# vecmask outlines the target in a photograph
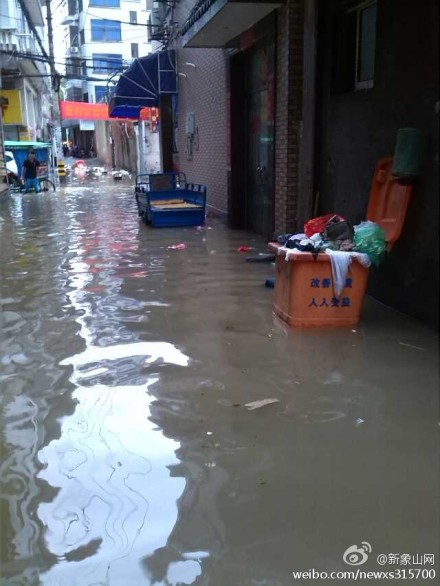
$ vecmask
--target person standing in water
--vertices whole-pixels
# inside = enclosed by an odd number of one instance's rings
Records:
[[[32,188],[34,188],[35,192],[38,193],[40,192],[40,188],[39,181],[37,177],[37,173],[38,167],[42,165],[36,158],[34,150],[30,150],[27,159],[23,163],[21,174],[21,179],[25,186],[25,193],[29,193]]]

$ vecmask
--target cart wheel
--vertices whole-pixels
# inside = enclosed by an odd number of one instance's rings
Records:
[[[39,182],[41,191],[48,191],[52,190],[55,191],[56,189],[55,185],[51,180],[47,179],[41,179]]]

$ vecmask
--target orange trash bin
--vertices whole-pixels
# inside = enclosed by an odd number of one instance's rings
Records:
[[[316,258],[310,253],[290,252],[289,260],[285,260],[286,252],[279,243],[272,242],[268,244],[270,250],[276,253],[274,298],[273,307],[274,313],[291,326],[301,327],[314,326],[353,326],[359,322],[369,274],[369,268],[364,267],[354,258],[349,269],[345,287],[338,299],[334,296],[332,269],[330,256],[322,252]],[[399,184],[392,175],[393,157],[378,160],[373,179],[367,215],[367,219],[380,225],[385,232],[389,252],[400,235],[403,225],[413,186]]]

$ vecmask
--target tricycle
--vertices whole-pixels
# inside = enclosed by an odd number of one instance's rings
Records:
[[[205,218],[207,187],[201,184],[187,183],[185,174],[181,172],[169,172],[154,174],[140,174],[136,176],[135,195],[139,216],[145,221],[155,227],[198,226],[204,224]]]
[[[41,191],[56,190],[56,183],[54,170],[51,163],[51,151],[52,145],[49,143],[44,143],[36,141],[4,141],[7,169],[7,175],[5,180],[9,185],[10,191],[24,191],[24,187],[20,178],[22,165],[28,155],[29,150],[33,149],[36,153],[36,158],[42,163],[38,169],[37,174]]]

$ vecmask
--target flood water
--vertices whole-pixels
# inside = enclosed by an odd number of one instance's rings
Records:
[[[117,184],[106,178],[96,183],[72,185],[51,193],[6,196],[0,202],[0,282],[1,325],[0,354],[1,495],[0,506],[0,584],[6,586],[179,586],[284,586],[311,582],[294,578],[292,572],[313,569],[326,572],[354,570],[342,557],[349,546],[366,542],[372,546],[365,570],[392,570],[396,567],[377,565],[378,554],[438,554],[438,366],[436,333],[369,300],[357,328],[289,330],[271,312],[273,291],[263,285],[274,269],[270,264],[247,263],[236,247],[247,244],[265,253],[265,241],[248,233],[231,231],[211,217],[205,228],[152,229],[138,220],[130,179]],[[250,412],[244,404],[266,398],[279,400]],[[169,250],[168,245],[186,243],[186,250]]]

